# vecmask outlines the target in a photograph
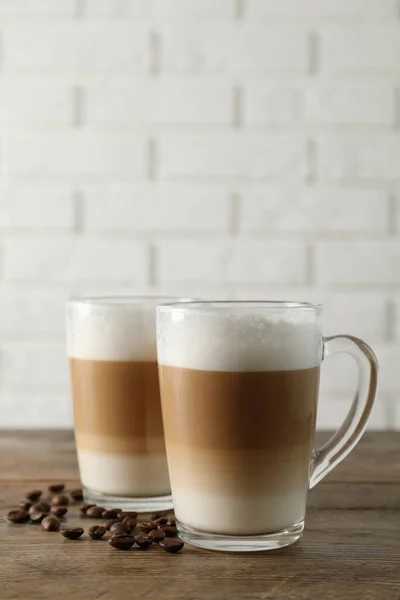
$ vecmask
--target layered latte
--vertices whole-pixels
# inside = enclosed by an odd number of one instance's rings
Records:
[[[177,518],[186,526],[202,531],[232,535],[250,535],[277,532],[304,520],[313,437],[315,426],[321,355],[321,336],[317,328],[305,322],[293,324],[245,310],[242,314],[203,314],[199,312],[179,318],[179,310],[169,322],[170,315],[159,314],[158,354],[164,427],[174,505]]]
[[[92,492],[115,496],[130,497],[162,496],[170,493],[170,488],[162,423],[156,355],[155,324],[155,302],[144,306],[121,301],[111,305],[106,301],[98,300],[94,303],[77,307],[72,303],[67,307],[69,324],[67,334],[74,413],[76,443],[81,479],[84,487]]]

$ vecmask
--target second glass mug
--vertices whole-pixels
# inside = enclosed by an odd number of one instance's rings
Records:
[[[349,454],[364,432],[376,393],[378,365],[373,351],[362,340],[346,335],[323,338],[320,323],[321,305],[287,302],[197,302],[171,304],[157,307],[157,339],[161,400],[169,471],[176,519],[180,537],[191,544],[214,550],[251,551],[281,548],[297,541],[303,534],[308,489],[312,488]],[[321,361],[335,352],[346,352],[355,358],[358,368],[358,387],[347,417],[341,427],[321,449],[313,450]]]
[[[75,435],[80,473],[85,501],[108,507],[119,507],[141,511],[167,510],[172,507],[161,413],[156,352],[156,305],[165,302],[186,301],[175,297],[114,295],[116,296],[75,297],[67,302],[67,349],[69,358],[74,409]]]

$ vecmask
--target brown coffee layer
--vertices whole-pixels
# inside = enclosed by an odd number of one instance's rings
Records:
[[[299,489],[305,491],[307,489],[311,449],[310,444],[277,449],[276,451],[211,450],[182,447],[167,442],[167,451],[171,477],[171,483],[173,488],[194,492],[218,494],[237,497],[242,496],[267,496],[271,494],[286,494]]]
[[[165,454],[165,444],[163,436],[156,437],[128,436],[115,436],[92,434],[76,430],[75,435],[77,445],[80,449],[89,450],[97,452],[115,453],[128,455],[140,453],[155,454]]]
[[[303,448],[304,456],[309,456],[315,426],[320,367],[297,370],[258,372],[229,372],[200,370],[161,365],[159,369],[166,444],[181,448],[182,452],[192,449],[203,451],[242,452],[267,451],[272,461],[279,458],[283,449]]]
[[[76,358],[70,358],[70,366],[74,411],[75,426],[78,445],[84,445],[87,449],[100,450],[106,452],[133,452],[137,453],[164,452],[163,432],[157,366],[157,362],[119,361],[101,361]]]

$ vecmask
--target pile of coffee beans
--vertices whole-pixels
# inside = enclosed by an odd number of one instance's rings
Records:
[[[140,522],[138,513],[133,511],[124,511],[117,508],[109,509],[89,503],[82,503],[79,507],[79,514],[80,518],[101,519],[105,522],[89,527],[88,534],[92,540],[98,540],[107,539],[111,547],[118,550],[128,550],[135,546],[141,550],[145,550],[152,546],[158,546],[167,552],[173,554],[179,552],[185,544],[177,537],[176,521],[173,515],[152,514],[148,520]],[[51,532],[59,531],[63,537],[69,540],[79,540],[85,533],[83,527],[62,527],[62,520],[67,514],[72,504],[83,502],[82,489],[65,490],[65,484],[51,484],[45,494],[40,490],[33,490],[27,493],[25,497],[19,504],[19,508],[9,511],[7,517],[9,522],[15,524],[29,523],[39,525],[46,531]]]

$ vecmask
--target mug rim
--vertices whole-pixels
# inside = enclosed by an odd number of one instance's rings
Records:
[[[83,294],[81,295],[74,295],[68,298],[66,302],[67,306],[73,305],[92,306],[99,306],[111,308],[113,307],[130,306],[143,306],[151,304],[155,306],[162,305],[165,303],[179,305],[179,303],[193,301],[193,298],[175,296],[171,295],[153,294],[110,294],[88,295]]]
[[[321,312],[323,308],[322,304],[316,303],[297,301],[275,300],[191,300],[184,302],[170,302],[157,306],[157,312],[188,311],[195,309],[206,311],[213,308],[220,310],[223,309],[233,310],[252,309],[261,309],[278,310],[285,309],[289,310],[298,309],[317,312]]]

